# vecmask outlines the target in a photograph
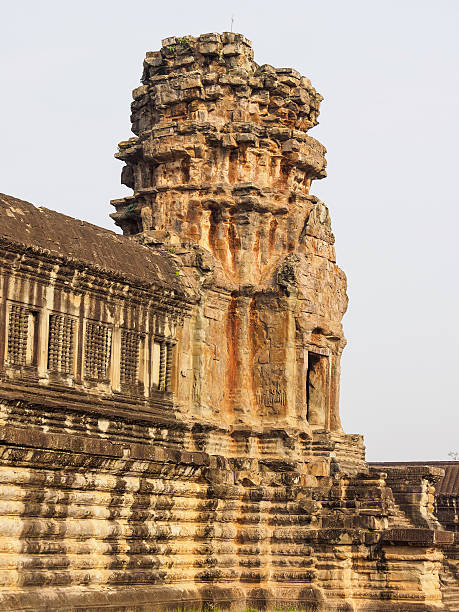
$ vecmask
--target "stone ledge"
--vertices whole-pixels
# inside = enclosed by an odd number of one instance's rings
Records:
[[[35,449],[40,451],[47,450],[86,454],[118,459],[131,459],[167,463],[191,465],[198,467],[208,466],[212,463],[209,455],[200,451],[190,452],[164,448],[136,443],[127,444],[113,443],[107,440],[70,434],[54,433],[46,433],[38,430],[17,428],[7,425],[0,429],[0,441],[8,445]]]
[[[30,407],[42,406],[52,411],[68,411],[110,417],[122,418],[123,420],[148,423],[154,422],[158,426],[166,426],[175,430],[186,430],[188,425],[175,419],[173,411],[173,405],[171,401],[163,398],[160,403],[153,400],[124,401],[119,397],[114,396],[101,399],[97,395],[79,391],[73,388],[65,388],[53,389],[51,385],[46,387],[29,383],[28,387],[24,387],[24,381],[11,382],[0,380],[0,401],[13,402],[22,402]]]
[[[185,585],[170,586],[159,585],[148,587],[137,587],[134,591],[133,587],[120,588],[94,589],[89,588],[61,587],[51,589],[43,587],[38,594],[36,590],[22,590],[14,592],[0,593],[0,607],[4,610],[33,610],[37,612],[44,612],[50,610],[84,610],[88,612],[99,610],[118,612],[125,610],[131,612],[145,612],[149,610],[183,609],[183,605],[200,607],[206,602],[225,604],[241,602],[243,608],[245,601],[245,595],[238,586],[230,586],[224,588],[213,586],[205,586],[201,588]]]
[[[385,531],[382,535],[382,543],[399,544],[431,546],[442,546],[452,544],[454,540],[454,533],[445,531],[422,529],[392,529]]]

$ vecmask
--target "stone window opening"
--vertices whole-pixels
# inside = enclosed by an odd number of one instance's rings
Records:
[[[17,366],[37,366],[38,328],[38,323],[39,315],[38,311],[29,308],[18,304],[12,304],[10,309],[8,327],[7,361],[8,365]]]
[[[155,340],[153,346],[153,357],[152,380],[153,385],[159,392],[170,392],[171,388],[172,366],[174,345],[172,342],[164,340]]]
[[[74,349],[76,321],[70,316],[59,314],[51,314],[49,320],[48,351],[48,370],[68,375],[73,373],[74,365]]]
[[[308,357],[306,388],[307,420],[310,425],[313,425],[325,427],[326,423],[326,417],[328,390],[328,357],[317,353],[309,352]]]
[[[87,321],[86,326],[84,361],[84,369],[85,377],[96,380],[108,380],[109,376],[111,360],[112,334],[112,330],[109,325],[97,322]]]
[[[121,329],[121,336],[120,370],[120,383],[126,385],[134,385],[138,383],[140,379],[139,373],[140,361],[140,353],[144,335],[137,331],[133,330]]]

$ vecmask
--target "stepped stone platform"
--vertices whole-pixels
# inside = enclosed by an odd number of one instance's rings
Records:
[[[340,357],[345,346],[341,320],[347,308],[346,277],[337,265],[328,207],[310,192],[312,181],[325,177],[325,148],[308,133],[316,124],[322,97],[297,70],[256,64],[250,41],[236,32],[166,39],[159,51],[146,53],[141,84],[132,94],[132,138],[120,143],[116,157],[123,161],[122,180],[133,195],[112,201],[114,222],[123,230],[123,236],[6,195],[0,195],[0,602],[1,610],[126,610],[294,607],[315,610],[394,612],[458,612],[458,534],[444,527],[434,513],[434,488],[444,471],[434,466],[412,469],[367,465],[362,436],[343,432],[339,414]]]

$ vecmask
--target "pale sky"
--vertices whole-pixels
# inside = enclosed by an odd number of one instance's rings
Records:
[[[328,147],[328,178],[314,183],[312,191],[329,205],[335,235],[338,263],[348,276],[350,304],[343,323],[348,342],[343,358],[341,389],[341,416],[345,432],[365,434],[368,460],[444,460],[459,447],[458,348],[459,283],[456,269],[459,261],[457,169],[459,133],[459,2],[455,0],[409,0],[235,1],[224,3],[206,1],[82,0],[76,2],[24,0],[8,3],[4,0],[1,5],[0,191],[112,229],[109,200],[130,192],[120,184],[121,163],[112,158],[118,142],[130,137],[130,91],[139,85],[145,51],[159,49],[165,36],[228,31],[234,14],[234,29],[252,39],[257,63],[299,69],[324,96],[319,126],[309,133]]]

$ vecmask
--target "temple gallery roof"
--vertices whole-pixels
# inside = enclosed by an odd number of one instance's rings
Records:
[[[377,468],[386,466],[391,467],[423,466],[438,467],[444,469],[445,473],[436,484],[436,495],[454,496],[453,497],[459,496],[459,461],[427,461],[423,462],[371,462],[370,465]]]
[[[65,260],[73,260],[88,266],[114,273],[140,283],[166,287],[183,293],[184,287],[172,257],[165,253],[159,253],[128,238],[97,226],[42,207],[36,207],[31,203],[0,193],[0,239],[17,244],[28,249],[38,249]]]

